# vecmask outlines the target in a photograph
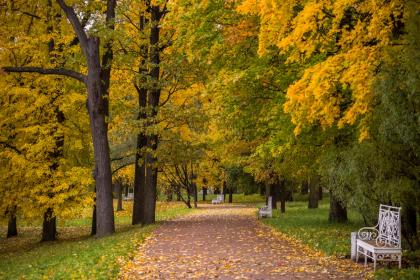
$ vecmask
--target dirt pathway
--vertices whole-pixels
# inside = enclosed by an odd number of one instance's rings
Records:
[[[154,232],[139,249],[137,254],[130,263],[125,264],[120,275],[120,279],[254,279],[364,279],[364,270],[349,260],[340,260],[333,257],[327,257],[282,234],[275,232],[257,221],[255,208],[240,206],[206,206],[201,207],[193,214],[165,223]]]

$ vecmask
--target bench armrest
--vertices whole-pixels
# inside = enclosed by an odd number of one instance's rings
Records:
[[[376,227],[362,227],[358,232],[357,237],[361,240],[373,240],[377,238],[378,236],[378,231]]]

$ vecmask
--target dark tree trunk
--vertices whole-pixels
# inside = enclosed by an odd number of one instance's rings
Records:
[[[112,182],[108,136],[108,125],[106,119],[108,109],[104,100],[105,91],[103,92],[101,76],[101,70],[99,54],[99,38],[93,37],[88,39],[87,59],[88,65],[87,87],[88,95],[88,107],[93,145],[95,163],[96,163],[95,173],[96,193],[96,207],[97,231],[96,236],[101,237],[111,234],[115,231],[113,207]]]
[[[271,184],[270,187],[270,194],[272,197],[272,207],[273,209],[277,209],[277,203],[280,199],[280,189],[281,187],[279,183],[275,184]]]
[[[289,190],[286,191],[286,201],[288,201],[292,202],[293,200],[293,191],[289,189]]]
[[[318,196],[319,186],[319,176],[313,176],[309,181],[309,195],[308,208],[312,209],[314,208],[318,208],[319,194]]]
[[[7,234],[7,238],[14,237],[18,235],[17,228],[16,208],[16,206],[14,207],[10,207],[13,208],[9,211],[7,211],[8,219],[8,225]]]
[[[53,212],[51,208],[48,208],[46,212],[44,214],[43,224],[42,231],[42,237],[41,241],[53,241],[57,239],[56,221],[56,217],[54,215],[53,217]]]
[[[279,183],[279,193],[280,207],[280,211],[281,213],[285,213],[286,207],[287,189],[286,191],[286,182],[287,181],[283,180]]]
[[[419,241],[417,234],[417,221],[416,208],[411,205],[403,205],[402,210],[401,217],[402,215],[402,233],[412,251],[419,249],[420,246]]]
[[[336,199],[334,195],[330,191],[330,201],[329,218],[329,222],[334,223],[343,223],[348,221],[347,214],[347,210],[338,199]]]
[[[318,194],[319,196],[319,200],[322,200],[323,198],[323,189],[321,185],[319,188]]]
[[[223,201],[223,202],[225,201],[225,197],[228,192],[227,188],[226,181],[223,181],[222,187]]]
[[[145,159],[141,150],[147,145],[147,138],[144,132],[142,132],[137,135],[136,153],[135,164],[134,193],[132,224],[138,224],[143,222],[144,218],[145,191],[146,177],[146,168]],[[140,48],[142,58],[139,67],[140,79],[134,83],[138,96],[138,101],[139,111],[137,119],[139,120],[143,120],[147,119],[146,109],[147,105],[147,90],[146,86],[147,78],[147,69],[146,60],[148,56],[147,52],[148,48],[147,44],[143,44]],[[142,36],[148,22],[146,17],[143,14],[140,18],[140,32],[139,36]]]
[[[92,216],[91,233],[91,235],[96,235],[97,231],[97,227],[96,210],[96,201],[94,205],[93,204]]]
[[[308,194],[309,190],[309,186],[308,181],[303,181],[301,185],[301,194],[304,194],[302,195]]]
[[[229,187],[229,194],[228,203],[233,203],[233,186]]]
[[[149,55],[151,65],[149,73],[151,80],[151,86],[148,92],[147,104],[151,112],[150,116],[152,120],[157,115],[161,91],[159,82],[160,74],[160,50],[159,46],[160,26],[160,20],[164,13],[161,10],[159,6],[155,5],[151,5],[149,8],[151,16],[150,25],[149,50]],[[155,153],[158,146],[158,134],[152,134],[147,137],[147,147],[149,151],[146,156],[146,174],[144,202],[144,217],[143,224],[150,224],[155,222],[156,195],[157,193],[157,166],[156,168],[157,159]],[[154,122],[149,124],[154,125]]]
[[[123,210],[122,203],[122,186],[121,182],[117,181],[115,184],[115,188],[116,196],[118,200],[117,207],[117,211],[121,211]]]
[[[178,203],[179,202],[182,200],[181,196],[181,192],[179,188],[178,189],[176,193]]]
[[[203,187],[202,190],[202,200],[205,201],[206,201],[207,189],[207,187]]]
[[[124,187],[124,196],[127,197],[128,197],[129,192],[129,188],[128,184],[124,184],[123,189]]]
[[[198,194],[197,187],[196,183],[192,183],[193,191],[194,198],[193,196],[194,202],[194,208],[196,208],[199,206],[197,205],[198,199]]]

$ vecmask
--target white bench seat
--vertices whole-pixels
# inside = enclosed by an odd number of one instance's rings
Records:
[[[268,198],[268,202],[266,206],[260,208],[258,212],[258,216],[259,218],[268,217],[272,218],[272,198],[270,195]]]

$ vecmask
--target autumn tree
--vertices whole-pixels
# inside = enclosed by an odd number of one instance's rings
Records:
[[[65,1],[57,0],[58,6],[71,24],[75,37],[61,46],[65,50],[71,50],[73,44],[78,44],[81,48],[87,71],[87,75],[75,70],[55,65],[48,67],[41,66],[32,61],[16,67],[8,66],[2,66],[3,70],[10,73],[33,73],[59,75],[69,77],[85,84],[88,94],[88,107],[94,150],[95,166],[94,177],[96,182],[97,206],[97,235],[102,236],[110,234],[114,231],[111,172],[108,139],[107,133],[108,129],[107,119],[108,113],[108,92],[110,83],[111,65],[113,55],[110,37],[104,39],[101,45],[100,38],[103,33],[108,33],[115,28],[115,17],[116,1],[107,1],[104,17],[104,22],[101,22],[100,17],[96,17],[89,27],[86,27],[91,15],[100,13],[101,5],[89,2],[79,5],[67,5]],[[103,52],[101,57],[99,46],[103,46]],[[82,14],[85,18],[80,19],[78,14]],[[28,3],[23,3],[23,8],[27,7]],[[28,39],[16,37],[20,40]],[[63,37],[64,34],[57,34]]]

